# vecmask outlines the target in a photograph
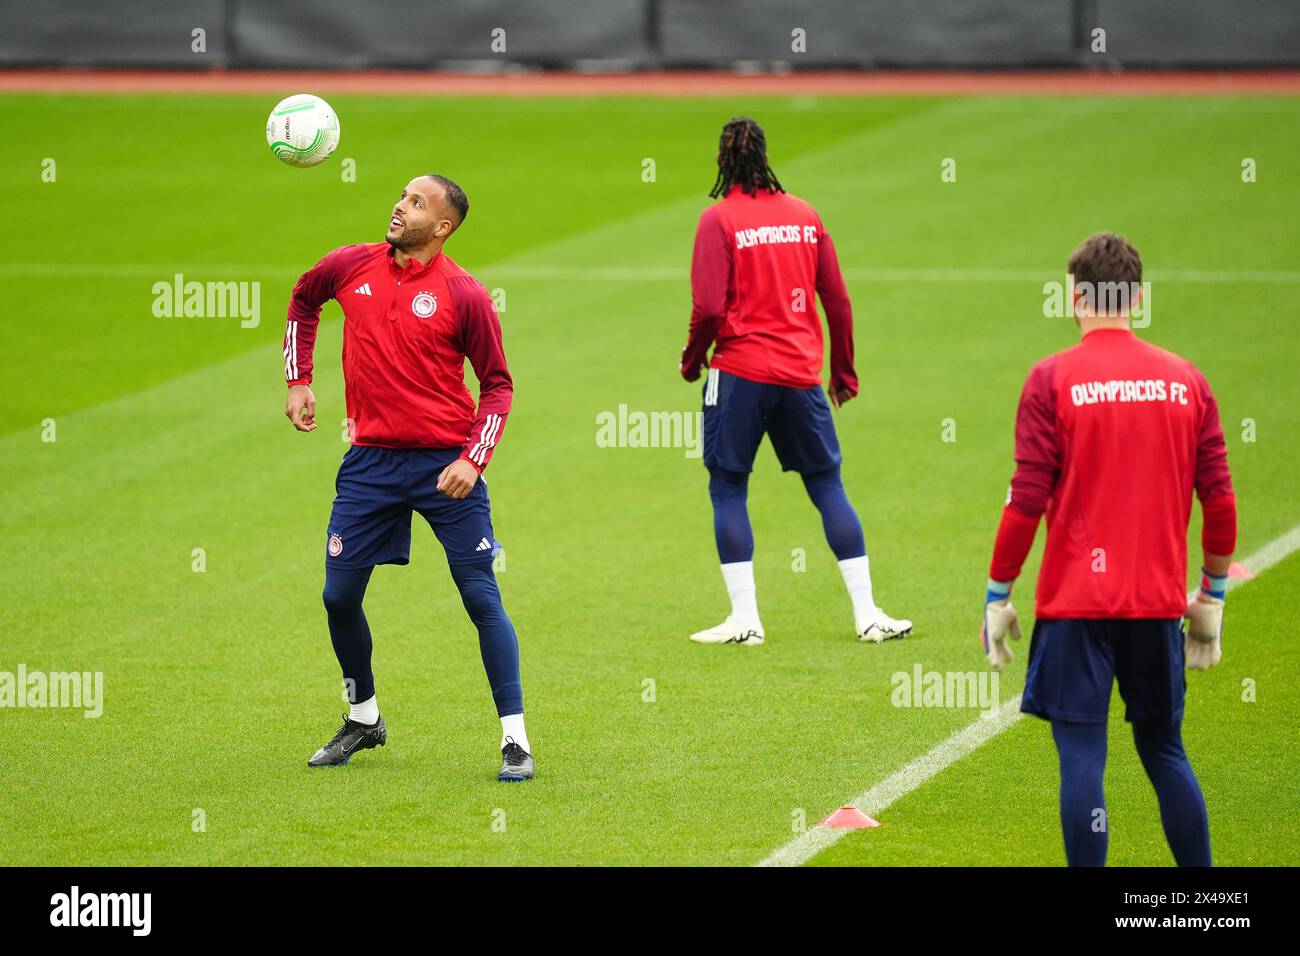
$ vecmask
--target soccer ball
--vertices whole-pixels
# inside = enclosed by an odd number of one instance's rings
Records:
[[[299,167],[309,167],[319,164],[331,155],[337,146],[340,138],[340,125],[334,110],[322,98],[309,94],[296,94],[283,100],[275,106],[267,120],[266,131],[267,142],[276,157],[287,164]]]

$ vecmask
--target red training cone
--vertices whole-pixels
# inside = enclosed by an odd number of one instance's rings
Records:
[[[818,823],[818,828],[857,829],[876,828],[880,826],[879,822],[864,814],[855,807],[845,805]]]

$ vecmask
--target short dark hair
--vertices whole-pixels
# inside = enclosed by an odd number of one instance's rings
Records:
[[[1140,283],[1142,278],[1142,265],[1140,256],[1136,248],[1123,237],[1109,232],[1099,232],[1088,237],[1071,254],[1068,264],[1068,271],[1077,287],[1087,282],[1093,290],[1103,283],[1122,283],[1130,287]]]
[[[459,218],[456,224],[457,229],[467,217],[469,209],[469,201],[463,189],[451,179],[442,175],[434,173],[429,173],[424,175],[444,187],[447,202],[457,213]]]

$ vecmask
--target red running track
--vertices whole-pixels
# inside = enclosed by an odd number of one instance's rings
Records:
[[[1300,70],[1192,72],[956,71],[807,72],[748,75],[716,71],[676,71],[609,74],[527,71],[485,75],[387,70],[349,71],[261,71],[75,70],[47,69],[39,70],[0,70],[0,92],[238,94],[282,95],[287,91],[310,91],[320,94],[357,94],[421,96],[562,97],[647,96],[655,97],[824,96],[1195,96],[1300,95]]]

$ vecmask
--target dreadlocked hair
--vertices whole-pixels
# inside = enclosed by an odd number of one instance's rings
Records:
[[[719,143],[718,172],[710,197],[715,198],[726,194],[732,186],[739,185],[746,194],[753,194],[760,188],[772,193],[785,191],[767,161],[765,135],[761,126],[752,118],[742,116],[731,119],[723,128]]]

